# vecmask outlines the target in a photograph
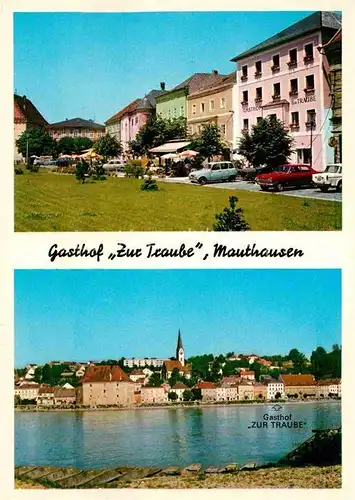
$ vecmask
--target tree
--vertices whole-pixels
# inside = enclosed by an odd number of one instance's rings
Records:
[[[134,155],[139,156],[148,154],[150,148],[152,148],[170,140],[181,138],[182,139],[186,138],[187,134],[187,128],[186,119],[182,117],[167,120],[155,115],[150,115],[147,120],[147,121],[140,129],[134,141],[130,141],[130,149]]]
[[[56,150],[56,141],[47,133],[45,129],[41,128],[32,128],[23,132],[16,141],[16,146],[19,152],[25,157],[28,155],[28,160],[33,155],[39,156],[44,155],[52,155]]]
[[[76,173],[75,171],[76,178],[77,180],[82,182],[83,185],[84,183],[89,171],[89,165],[84,159],[80,159],[82,160],[76,164]]]
[[[189,389],[185,390],[184,389],[183,396],[183,400],[186,401],[190,401],[192,398],[192,394],[191,390],[187,390]]]
[[[282,396],[280,392],[277,392],[275,395],[275,399],[280,399]]]
[[[179,380],[180,382],[181,376],[180,378],[179,370],[176,368],[175,367],[172,371],[171,375],[168,381],[168,382],[171,387],[175,385]]]
[[[15,395],[14,398],[14,405],[16,406],[21,404],[21,399],[19,395]]]
[[[75,140],[74,138],[69,136],[65,136],[60,139],[57,144],[57,152],[60,154],[69,154],[69,155],[75,152]]]
[[[306,360],[306,356],[297,349],[293,348],[294,349],[291,349],[288,355],[288,359],[293,362],[294,367],[294,371],[299,372],[305,367]]]
[[[123,151],[122,146],[120,142],[118,142],[116,138],[108,134],[107,134],[102,137],[95,143],[93,147],[96,153],[104,157],[105,162],[107,158],[119,156]]]
[[[90,138],[84,137],[78,137],[74,139],[74,151],[77,155],[88,149],[92,148],[93,144],[93,142]]]
[[[190,398],[194,401],[198,401],[203,399],[202,398],[201,389],[193,388],[192,387],[191,392],[192,398]]]
[[[243,156],[255,167],[265,164],[271,164],[275,162],[275,157],[281,155],[287,159],[290,155],[292,151],[293,139],[288,133],[281,121],[272,117],[266,117],[253,126],[251,132],[247,131],[243,131],[239,146],[239,154]]]
[[[229,207],[224,208],[223,211],[215,216],[217,220],[213,227],[213,231],[245,231],[250,229],[249,225],[244,219],[243,211],[241,208],[237,208],[236,205],[238,198],[232,195],[229,199]]]
[[[150,376],[149,381],[149,385],[155,387],[160,387],[163,382],[163,380],[161,378],[159,373],[154,373]]]
[[[168,399],[172,401],[175,401],[179,398],[178,397],[177,393],[173,392],[169,392],[168,397]]]
[[[86,137],[75,137],[65,136],[60,139],[57,144],[57,150],[58,154],[80,154],[85,150],[90,149],[93,145],[93,141]]]
[[[219,129],[217,125],[213,123],[207,123],[205,126],[204,124],[200,133],[194,137],[190,145],[191,148],[196,151],[202,156],[209,159],[214,155],[218,155],[223,153],[225,147],[222,141],[221,136]]]

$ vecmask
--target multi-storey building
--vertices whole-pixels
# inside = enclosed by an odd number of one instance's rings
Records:
[[[124,153],[129,153],[129,143],[136,139],[137,134],[139,131],[145,124],[150,116],[155,114],[156,102],[156,98],[164,94],[165,92],[165,83],[161,82],[160,86],[161,86],[160,90],[154,89],[152,90],[142,98],[136,99],[122,109],[106,121],[107,133],[115,137],[122,145]]]
[[[329,141],[329,145],[334,148],[334,162],[338,163],[342,162],[342,31],[340,27],[338,32],[334,35],[332,39],[324,45],[317,47],[321,54],[325,54],[329,63],[329,71],[327,80],[332,99],[332,116],[330,117],[332,128],[332,136]]]
[[[187,97],[187,122],[189,134],[193,135],[200,132],[204,124],[213,123],[218,126],[226,147],[235,148],[236,144],[236,129],[237,123],[234,114],[234,109],[237,109],[237,96],[236,73],[234,72],[223,78],[218,83],[214,82],[206,89],[191,93]]]
[[[37,398],[40,386],[39,384],[35,383],[23,383],[23,384],[16,386],[15,385],[15,389],[14,393],[19,396],[21,400],[27,399],[28,400],[32,400]]]
[[[141,402],[146,404],[163,403],[168,401],[168,392],[164,389],[166,388],[162,387],[142,386],[140,390],[141,394]]]
[[[101,138],[105,133],[105,126],[94,122],[93,120],[86,120],[79,118],[75,118],[71,119],[67,119],[63,121],[50,124],[49,131],[52,136],[54,140],[59,140],[64,137],[85,137],[95,141]]]
[[[123,371],[118,365],[111,366],[109,365],[90,365],[86,371],[82,383],[82,391],[80,395],[80,403],[91,406],[95,405],[122,405],[126,406],[134,403],[135,384]]]
[[[221,75],[217,73],[219,72],[215,70],[210,73],[196,73],[194,74],[171,90],[166,92],[162,95],[157,97],[156,102],[156,111],[158,115],[165,119],[180,118],[178,117],[188,118],[187,101],[187,95],[199,92],[208,87],[219,84],[227,75]]]
[[[294,397],[301,398],[312,397],[316,397],[317,391],[316,383],[313,375],[309,374],[280,374],[280,381],[282,381],[284,385],[284,392],[287,397]]]
[[[127,358],[123,360],[123,365],[129,367],[129,368],[138,367],[150,367],[148,366],[157,367],[162,367],[164,363],[169,358]]]
[[[239,88],[239,104],[235,114],[239,117],[239,136],[243,131],[250,130],[261,119],[267,116],[272,116],[282,121],[289,130],[294,140],[294,152],[291,157],[291,161],[297,163],[309,163],[318,171],[324,170],[326,162],[332,160],[332,152],[328,144],[330,133],[331,98],[326,78],[328,60],[317,50],[318,46],[324,44],[331,39],[339,28],[341,16],[332,12],[316,12],[259,44],[233,58],[232,61],[237,62],[237,77]]]
[[[284,398],[285,393],[285,389],[283,380],[269,379],[266,381],[267,387],[267,399],[270,400],[275,399]]]
[[[23,132],[32,128],[47,128],[48,123],[31,101],[25,96],[20,96],[14,93],[14,159],[16,162],[23,161],[22,154],[18,152],[16,145],[16,141]]]

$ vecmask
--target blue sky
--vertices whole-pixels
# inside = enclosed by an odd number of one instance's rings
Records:
[[[225,353],[229,351],[262,354],[286,354],[293,346],[308,355],[319,345],[329,350],[335,342],[341,344],[341,275],[339,270],[252,270],[20,270],[15,272],[15,365],[19,367],[29,362],[41,363],[55,359],[84,361],[136,356],[143,357],[169,357],[175,355],[177,332],[180,327],[187,356],[206,353]]]
[[[226,74],[235,70],[235,63],[229,62],[231,58],[307,16],[312,12],[291,11],[257,12],[223,12],[133,13],[107,14],[85,13],[14,13],[14,90],[32,100],[39,110],[50,123],[76,117],[95,120],[102,123],[134,99],[142,97],[153,88],[159,88],[160,81],[166,81],[167,88],[172,88],[196,72],[209,72],[215,69]]]

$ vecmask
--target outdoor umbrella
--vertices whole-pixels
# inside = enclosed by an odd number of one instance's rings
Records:
[[[96,159],[101,159],[102,157],[102,156],[98,154],[92,148],[88,150],[86,150],[88,151],[81,155],[80,154],[81,158]]]
[[[185,150],[179,154],[179,157],[184,158],[193,157],[197,155],[198,153],[198,152],[191,150]]]
[[[177,154],[173,153],[169,153],[162,155],[161,158],[164,159],[175,159],[179,157]]]

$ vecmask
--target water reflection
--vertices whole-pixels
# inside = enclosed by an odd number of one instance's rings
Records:
[[[276,414],[271,405],[261,405],[194,408],[180,408],[128,411],[44,412],[35,413],[15,412],[15,460],[17,465],[47,465],[70,466],[85,468],[125,465],[155,466],[178,465],[183,466],[193,462],[201,462],[204,466],[235,462],[241,463],[252,460],[261,463],[277,460],[295,446],[310,436],[314,428],[325,428],[341,424],[341,403],[308,403],[284,405],[279,415],[292,414],[292,421],[301,420],[307,423],[302,429],[275,428],[252,428],[252,421],[265,421],[264,414]]]

